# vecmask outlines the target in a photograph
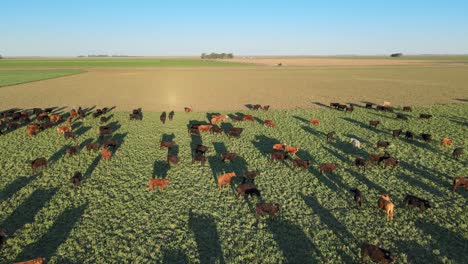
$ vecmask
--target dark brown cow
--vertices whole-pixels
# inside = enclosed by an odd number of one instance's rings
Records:
[[[394,167],[399,165],[399,161],[396,159],[392,157],[391,157],[387,159],[385,159],[385,167],[391,166]]]
[[[215,126],[214,126],[210,129],[210,133],[213,134],[221,134],[223,133],[223,129],[219,127]]]
[[[345,112],[353,112],[354,110],[354,106],[352,105],[348,106],[350,107],[346,107]]]
[[[207,160],[207,158],[202,154],[197,154],[199,153],[195,154],[192,158],[192,164],[196,162],[200,162],[202,166],[204,166]]]
[[[421,119],[431,119],[432,117],[432,115],[428,114],[420,114],[419,117]]]
[[[100,126],[99,128],[99,132],[100,136],[108,136],[112,135],[113,132],[111,127],[109,126]]]
[[[270,105],[265,105],[265,107],[264,105],[262,109],[265,111],[268,111],[270,107]]]
[[[234,127],[229,130],[228,135],[230,137],[236,137],[236,138],[240,137],[241,134],[243,130],[243,128],[236,128]]]
[[[209,147],[199,144],[198,143],[194,150],[196,155],[197,154],[205,155],[205,154],[209,149]]]
[[[403,132],[402,129],[395,129],[397,130],[392,130],[392,134],[393,138],[399,138],[399,137],[402,133]]]
[[[383,147],[381,148],[388,148],[386,147],[390,146],[390,142],[386,141],[378,141],[377,144],[377,148]]]
[[[79,150],[79,146],[69,146],[66,150],[66,156],[69,157],[73,156],[74,155],[78,154]]]
[[[431,134],[423,133],[422,132],[421,136],[424,141],[428,142],[432,141],[432,136]]]
[[[339,164],[331,163],[322,163],[320,166],[320,170],[321,174],[323,174],[329,172],[333,172],[337,169],[338,165]]]
[[[280,211],[280,204],[276,203],[270,203],[262,202],[256,204],[256,215],[259,216],[266,216],[264,215],[276,216]]]
[[[163,147],[171,149],[169,148],[172,148],[175,144],[175,142],[173,141],[161,141],[160,145],[160,149],[164,148]]]
[[[100,146],[99,143],[90,143],[86,144],[86,149],[89,151],[94,150],[92,151],[96,151],[98,150]]]
[[[82,180],[82,176],[83,177],[81,173],[79,172],[75,172],[75,174],[71,177],[70,182],[76,187],[78,187],[80,184]]]
[[[105,148],[112,147],[110,148],[115,149],[117,147],[118,143],[116,140],[107,140],[103,142],[103,148]]]
[[[371,120],[373,121],[369,121],[369,125],[372,127],[377,128],[377,127],[380,123],[380,121],[376,120]]]
[[[420,209],[420,211],[425,211],[426,209],[433,208],[433,205],[428,201],[420,198],[409,194],[404,198],[403,203],[404,204],[407,206]]]
[[[258,176],[260,175],[260,172],[256,171],[247,171],[244,173],[244,177],[247,179],[253,180]]]
[[[283,152],[281,152],[277,151],[279,152],[274,152],[271,154],[271,158],[270,161],[276,160],[283,161],[288,157],[287,153]]]
[[[260,104],[256,104],[252,106],[252,108],[253,110],[257,110],[261,108],[261,105]]]
[[[412,107],[408,106],[404,106],[403,109],[403,111],[408,112],[412,112]]]
[[[199,136],[200,134],[200,129],[199,131],[198,127],[196,128],[189,128],[188,132],[189,132],[190,135],[194,135]]]
[[[166,118],[166,112],[162,112],[162,114],[160,116],[160,121],[164,124],[165,124]]]
[[[372,245],[364,243],[361,247],[361,259],[364,264],[369,256],[372,261],[382,264],[390,264],[394,262],[395,260],[390,251],[381,248],[374,245]]]
[[[167,163],[170,164],[177,165],[179,161],[179,158],[178,157],[174,155],[168,154],[167,157]]]
[[[414,133],[410,131],[406,131],[405,134],[405,138],[408,139],[413,139],[414,137]]]
[[[74,139],[76,138],[76,134],[73,132],[65,132],[64,134],[64,138],[67,139]]]
[[[302,170],[307,170],[309,167],[311,163],[311,161],[309,160],[303,160],[299,158],[297,158],[292,161],[293,168],[297,168],[298,167],[304,169]]]
[[[365,170],[367,163],[367,162],[364,158],[360,157],[356,157],[354,163],[355,166],[364,168]]]
[[[372,109],[373,105],[372,103],[366,103],[365,108],[370,109]]]
[[[455,179],[454,177],[453,183],[452,192],[455,192],[458,187],[460,186],[464,186],[466,191],[467,189],[468,191],[468,177],[456,177]]]
[[[362,207],[362,203],[364,202],[364,196],[360,190],[356,188],[351,189],[350,190],[354,195],[354,199],[356,203],[359,208]]]
[[[222,153],[221,156],[221,160],[224,162],[226,162],[226,160],[230,161],[236,158],[237,156],[237,154],[235,153],[231,153],[225,152],[227,153]]]
[[[334,137],[336,133],[334,132],[336,131],[332,131],[332,132],[327,133],[327,142],[329,142],[335,139],[334,138]]]
[[[174,111],[171,111],[168,116],[169,120],[172,121],[174,117],[175,114]]]
[[[110,119],[110,117],[107,117],[103,116],[100,118],[100,122],[103,123],[105,123],[109,121]]]
[[[255,188],[255,185],[250,183],[242,183],[244,184],[240,184],[237,188],[237,197],[239,197],[244,194],[245,191],[249,189]]]
[[[31,166],[33,171],[35,172],[38,168],[43,167],[47,168],[47,160],[45,158],[41,157],[42,158],[38,158],[31,162]]]
[[[6,229],[4,228],[0,228],[0,250],[1,250],[5,242],[7,237],[8,237],[8,233]]]
[[[464,149],[462,147],[458,147],[456,148],[455,148],[452,154],[453,157],[457,159],[463,154],[464,154]]]

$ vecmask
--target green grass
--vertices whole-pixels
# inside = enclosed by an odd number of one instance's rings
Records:
[[[82,70],[73,70],[58,69],[54,70],[0,70],[0,87],[8,86],[37,81],[42,80],[55,78],[82,73]]]
[[[77,157],[63,157],[66,144],[81,144],[88,139],[96,140],[99,121],[90,117],[75,123],[75,131],[81,135],[74,141],[66,141],[52,129],[40,133],[32,139],[27,136],[24,127],[0,137],[0,227],[8,228],[10,235],[0,253],[1,264],[43,256],[51,263],[223,263],[359,263],[360,243],[367,242],[389,249],[398,257],[398,263],[467,263],[466,251],[468,246],[468,212],[465,207],[468,193],[461,188],[454,194],[450,193],[452,177],[468,175],[467,154],[456,160],[450,156],[455,146],[467,147],[467,104],[457,104],[415,108],[409,121],[397,121],[392,114],[358,108],[352,114],[326,109],[249,112],[261,120],[273,118],[278,128],[270,129],[256,122],[232,123],[245,129],[240,139],[230,139],[224,135],[204,134],[200,141],[187,135],[186,125],[192,120],[207,121],[206,113],[176,113],[174,121],[161,125],[158,113],[145,113],[143,121],[128,121],[128,113],[110,113],[112,126],[117,129],[114,136],[121,144],[110,161],[100,160],[98,153],[82,150]],[[237,198],[229,187],[219,192],[214,179],[223,172],[235,171],[240,174],[244,169],[257,169],[262,173],[255,181],[265,201],[278,202],[283,206],[279,217],[256,220],[254,209],[258,198]],[[402,162],[401,166],[393,169],[374,166],[362,172],[351,164],[355,156],[383,152],[374,148],[376,140],[388,140],[393,142],[388,151]],[[272,143],[284,142],[301,148],[298,157],[314,160],[310,171],[290,170],[290,162],[270,164],[269,159]],[[180,165],[169,168],[164,164],[167,150],[158,148],[163,134],[173,134],[178,147],[173,149],[181,159]],[[436,207],[424,213],[399,206],[407,192],[431,200]],[[433,134],[436,140],[431,144],[417,139],[412,141],[392,139],[390,130],[395,128]],[[211,148],[206,166],[191,165],[191,143],[201,142]],[[396,206],[394,221],[386,221],[384,213],[376,208],[377,198],[381,193],[388,193]],[[171,182],[163,193],[144,191],[151,176],[170,178]],[[36,174],[32,173],[28,161],[43,156],[51,160],[48,169]],[[366,195],[366,202],[361,210],[356,209],[348,190],[356,186]],[[317,165],[323,162],[335,162],[342,165],[334,174],[320,175]],[[238,160],[224,164],[215,155],[224,148],[239,155]],[[86,179],[76,191],[68,180],[75,171],[81,171]],[[350,136],[362,139],[363,148],[355,151],[349,143]],[[337,132],[337,142],[326,144],[325,134],[333,130]],[[441,147],[438,140],[449,136],[455,144],[450,147]],[[367,125],[369,120],[382,120],[382,126],[371,130]],[[322,120],[319,126],[309,127],[306,123],[312,116]],[[420,112],[435,115],[431,121],[416,119]],[[234,187],[241,182],[241,177],[233,178]]]
[[[119,58],[98,58],[100,59],[87,58],[57,59],[50,58],[46,59],[0,59],[0,68],[15,67],[191,67],[214,66],[239,66],[250,65],[245,63],[237,63],[233,62],[217,61],[194,59],[168,59],[134,58],[127,58],[123,59]]]

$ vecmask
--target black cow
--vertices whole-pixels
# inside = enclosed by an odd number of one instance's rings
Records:
[[[356,203],[356,204],[359,208],[362,207],[362,203],[364,202],[364,196],[360,190],[356,188],[351,189],[350,190],[354,195],[354,199]]]
[[[425,209],[433,208],[433,205],[428,201],[412,195],[409,194],[404,198],[403,203],[404,204],[410,207],[417,208],[418,208],[422,211],[427,210]]]

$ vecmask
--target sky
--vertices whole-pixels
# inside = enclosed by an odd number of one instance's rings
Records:
[[[237,55],[380,55],[399,52],[406,54],[468,54],[468,0],[394,0],[390,1],[370,0],[304,0],[185,0],[36,0],[0,0],[0,54],[4,56],[72,56],[94,54],[117,54],[146,56],[197,56],[204,52],[225,52]]]

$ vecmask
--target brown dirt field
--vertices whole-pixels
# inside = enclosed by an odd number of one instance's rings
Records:
[[[388,59],[368,58],[370,59],[362,58],[357,59],[347,58],[335,58],[329,57],[325,58],[311,57],[259,57],[244,57],[225,60],[220,61],[236,62],[258,64],[258,65],[277,66],[279,62],[284,66],[390,66],[425,65],[435,65],[448,62],[421,60],[394,60]]]
[[[397,105],[422,105],[457,102],[455,98],[468,99],[468,84],[467,66],[423,66],[322,68],[302,67],[269,67],[253,66],[234,68],[113,68],[89,69],[87,73],[13,86],[0,88],[0,109],[16,107],[23,108],[57,106],[117,106],[118,110],[129,110],[141,106],[144,111],[181,110],[186,106],[192,106],[195,111],[216,111],[245,109],[244,105],[249,103],[270,104],[272,109],[308,108],[314,106],[313,102],[354,102],[369,101],[380,103],[385,100]]]

